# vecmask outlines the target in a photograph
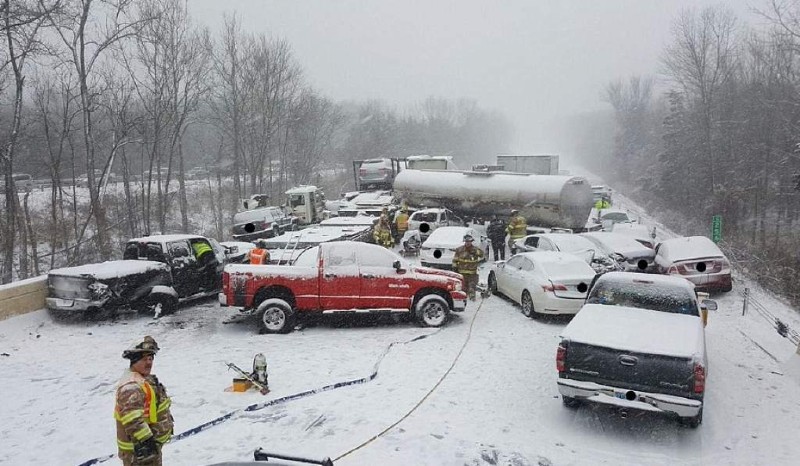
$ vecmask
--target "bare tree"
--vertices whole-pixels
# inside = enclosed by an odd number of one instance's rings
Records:
[[[26,225],[17,222],[21,214],[21,208],[12,176],[21,123],[23,118],[23,95],[25,84],[26,63],[28,58],[37,52],[39,45],[39,37],[46,15],[52,12],[59,6],[58,2],[53,4],[49,3],[17,0],[13,3],[8,0],[4,0],[0,9],[2,16],[2,25],[0,30],[4,35],[5,49],[0,66],[0,70],[10,69],[14,82],[13,112],[10,126],[0,157],[0,174],[4,176],[6,214],[3,235],[3,260],[0,269],[0,283],[6,283],[12,280],[12,274],[14,259],[16,230],[19,229],[22,244],[20,257],[22,276],[26,275],[27,241]]]
[[[723,88],[733,76],[737,65],[736,18],[730,10],[722,7],[706,7],[697,14],[694,10],[683,10],[672,25],[673,41],[666,49],[662,59],[666,75],[677,83],[687,96],[698,101],[699,107],[702,153],[707,163],[705,172],[709,174],[711,195],[715,192],[717,181],[715,148],[712,142],[712,133],[716,107]]]
[[[84,151],[90,197],[90,217],[94,217],[97,231],[96,235],[100,256],[104,259],[111,257],[111,250],[106,212],[100,197],[100,190],[94,172],[97,150],[94,119],[97,110],[96,99],[99,83],[92,79],[100,60],[113,45],[136,35],[146,19],[132,17],[135,0],[77,0],[66,5],[64,11],[59,14],[48,14],[49,21],[55,29],[63,47],[67,53],[62,55],[64,62],[70,65],[75,72],[80,98]]]

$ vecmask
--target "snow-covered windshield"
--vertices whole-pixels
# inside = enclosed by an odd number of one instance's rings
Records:
[[[591,290],[587,298],[587,304],[599,304],[630,307],[654,310],[664,312],[699,316],[696,298],[684,287],[672,287],[645,281],[614,281],[600,279]]]

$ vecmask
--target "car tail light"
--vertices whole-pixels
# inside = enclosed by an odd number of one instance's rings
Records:
[[[701,394],[704,392],[705,384],[705,369],[701,363],[695,361],[693,370],[694,388],[694,394]]]
[[[543,285],[542,288],[546,291],[552,292],[557,291],[566,291],[569,289],[564,285],[562,284],[552,283],[552,281],[550,285]]]
[[[228,290],[230,281],[230,277],[228,272],[223,272],[222,277],[222,283],[223,291],[224,291]]]
[[[366,175],[366,169],[364,168],[360,168],[359,171],[359,175],[362,176]]]
[[[565,372],[565,363],[567,348],[566,342],[561,342],[557,348],[556,363],[556,368],[559,373]]]

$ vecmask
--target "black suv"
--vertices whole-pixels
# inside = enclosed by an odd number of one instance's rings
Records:
[[[221,289],[221,272],[226,261],[227,251],[214,241],[195,235],[158,235],[132,239],[127,243],[122,260],[51,270],[48,275],[48,289],[47,306],[52,313],[62,316],[76,314],[95,314],[101,311],[112,311],[130,309],[152,313],[156,316],[174,311],[179,302],[214,295]]]

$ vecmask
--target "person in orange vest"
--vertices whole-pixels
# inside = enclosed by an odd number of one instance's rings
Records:
[[[263,240],[258,240],[256,243],[256,247],[248,252],[249,262],[252,265],[265,265],[269,263],[270,258],[270,254],[268,249],[266,249],[266,242]]]
[[[151,336],[145,336],[141,342],[136,343],[123,352],[122,356],[130,361],[130,367],[123,375],[117,386],[114,416],[116,423],[118,454],[124,466],[160,466],[162,462],[162,446],[171,440],[173,432],[174,420],[170,410],[171,401],[164,386],[151,371],[155,354],[160,350],[156,342]]]

